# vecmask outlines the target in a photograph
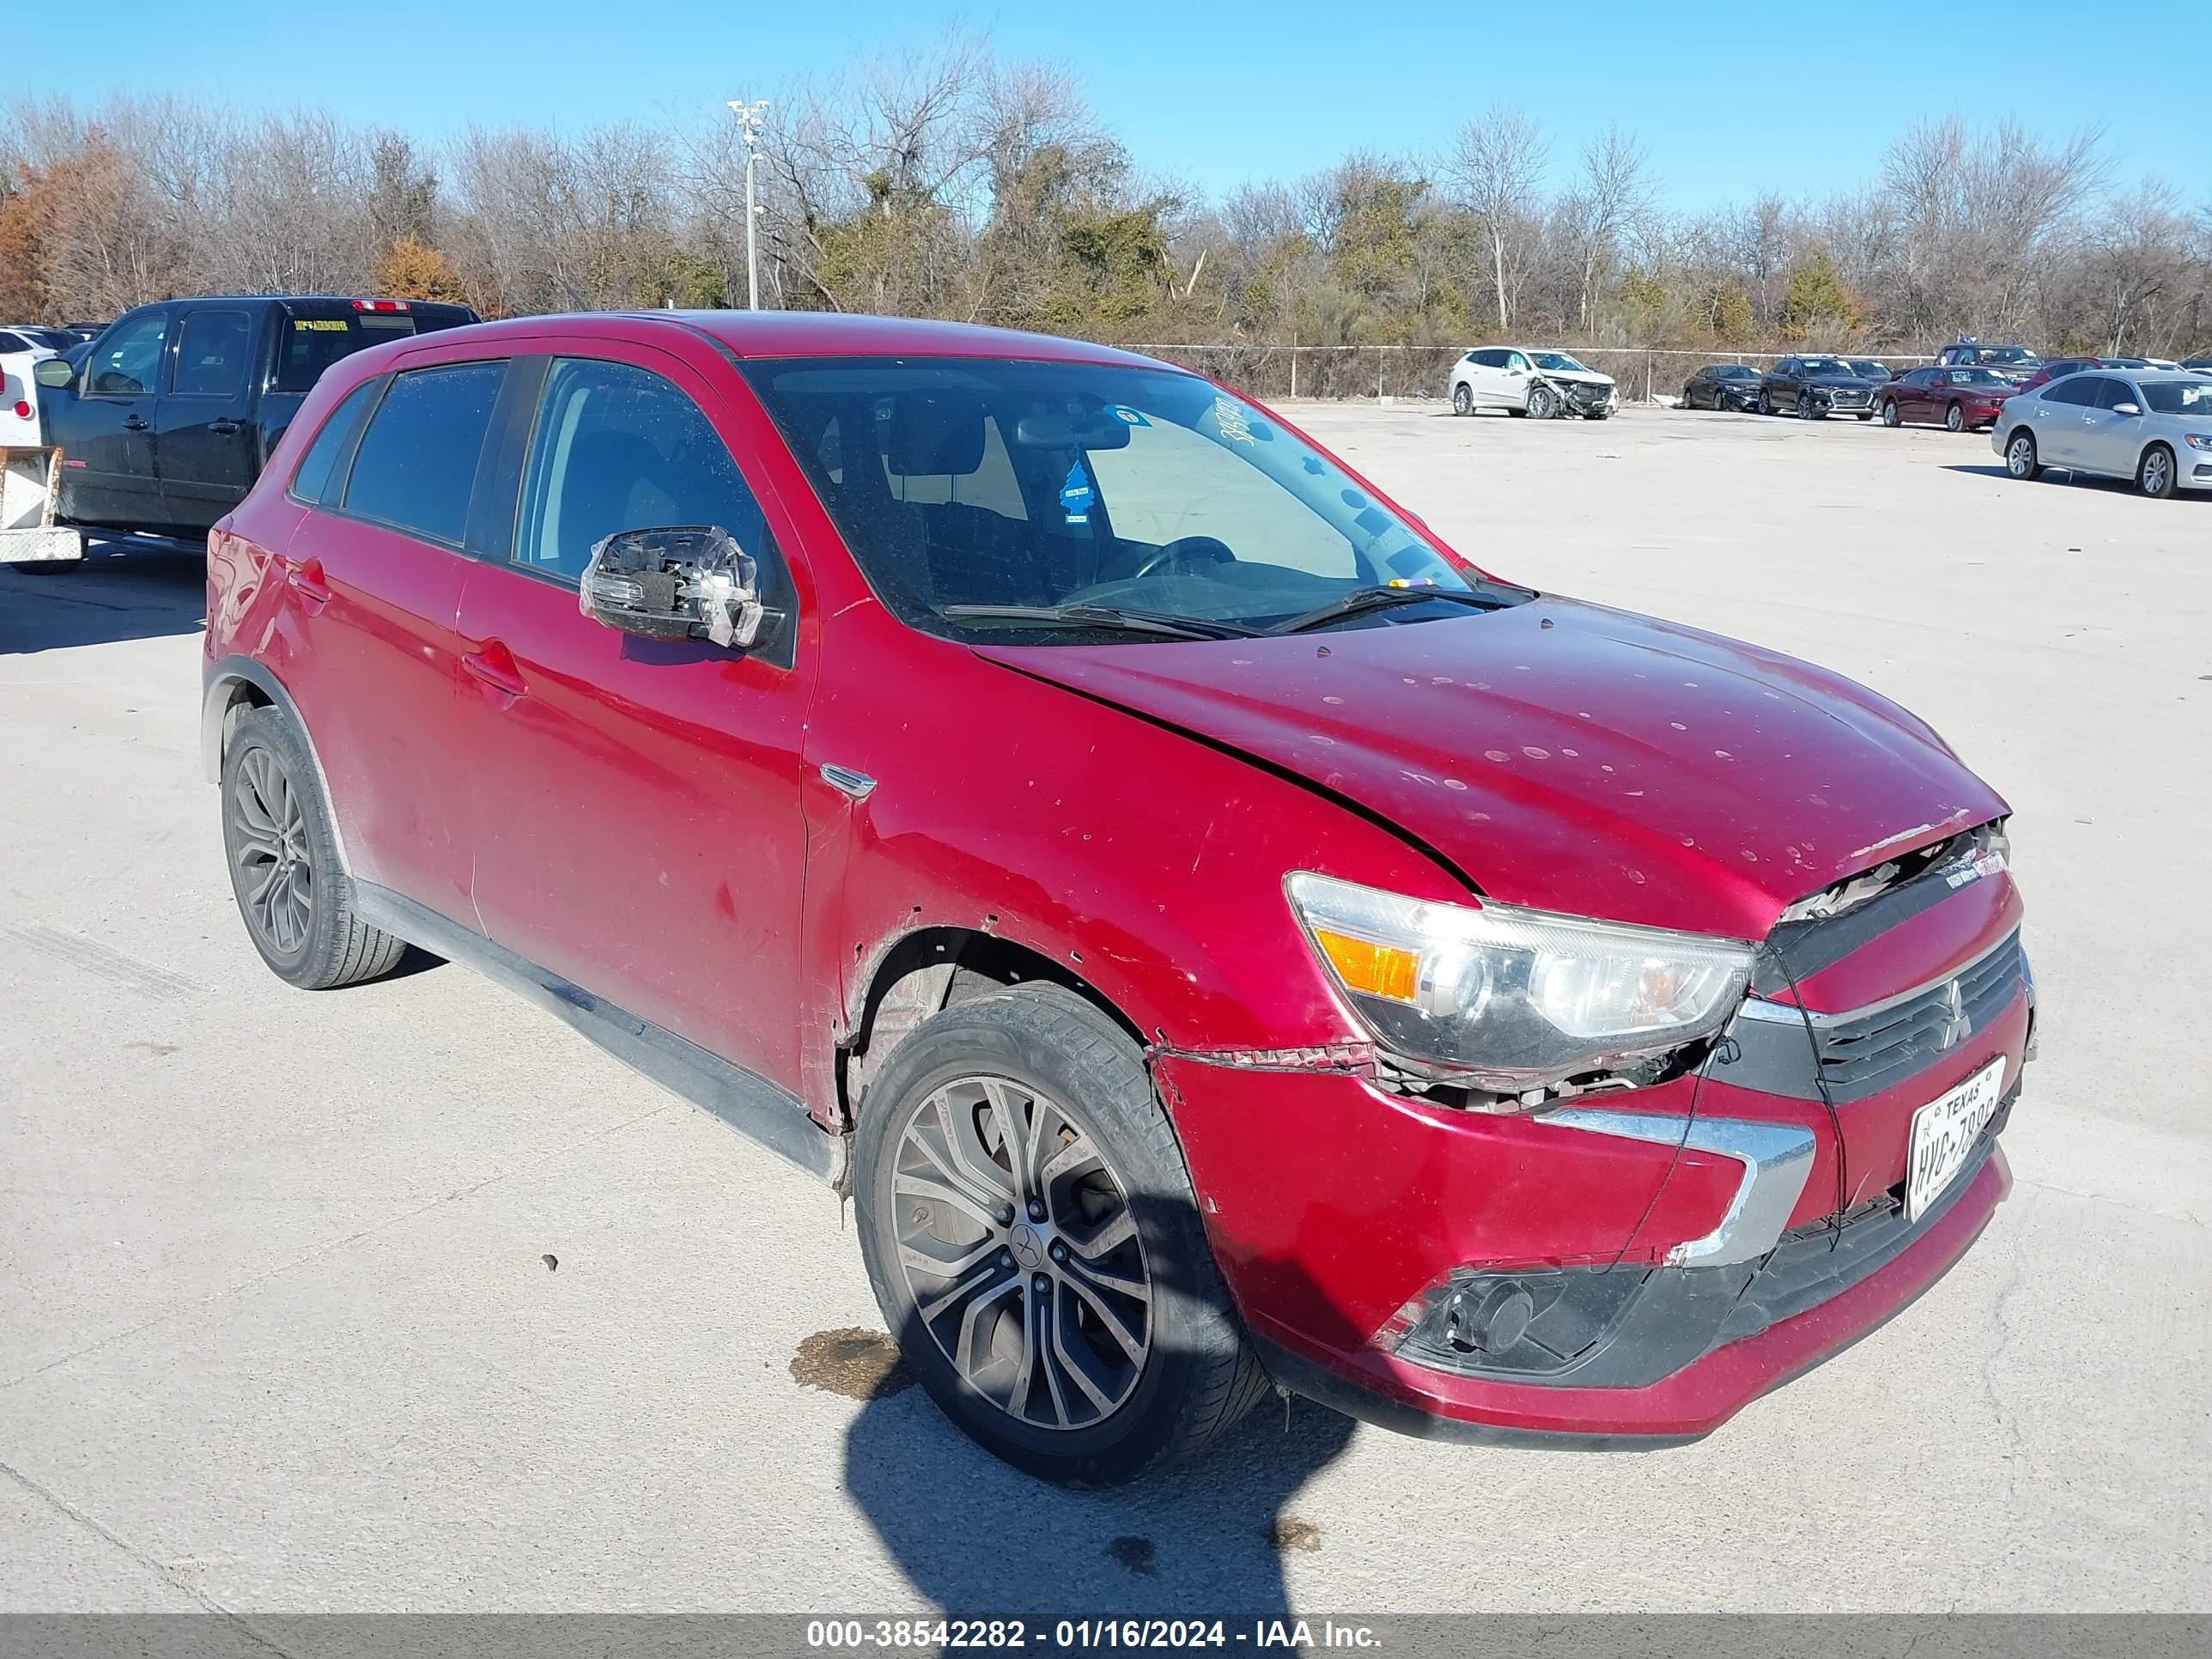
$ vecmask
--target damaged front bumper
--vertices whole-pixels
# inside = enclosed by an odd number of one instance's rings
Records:
[[[1935,987],[1832,1016],[1741,1017],[1705,1073],[1527,1115],[1468,1112],[1391,1090],[1352,1049],[1261,1057],[1158,1053],[1153,1071],[1181,1134],[1214,1249],[1247,1323],[1277,1381],[1346,1412],[1421,1435],[1598,1446],[1674,1444],[1708,1434],[1749,1402],[1876,1328],[1934,1283],[1973,1241],[2010,1184],[1996,1139],[2017,1097],[2033,1036],[2033,982],[2007,907],[1990,902],[1984,915],[1998,937]],[[1998,1109],[1941,1198],[1908,1222],[1903,1200],[1914,1113],[2002,1056]],[[1794,1041],[1799,1079],[1781,1065],[1783,1040]],[[1826,1112],[1832,1103],[1848,1133],[1840,1149]]]

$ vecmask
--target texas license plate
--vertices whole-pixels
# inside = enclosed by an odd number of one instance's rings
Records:
[[[1916,1221],[1957,1176],[2000,1103],[2005,1062],[2001,1056],[1957,1087],[1917,1109],[1912,1119],[1905,1208],[1908,1223]]]

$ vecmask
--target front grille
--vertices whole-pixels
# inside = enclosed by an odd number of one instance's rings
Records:
[[[1863,406],[1869,401],[1869,394],[1863,392],[1839,391],[1830,393],[1832,403],[1837,407]]]
[[[1920,1070],[1946,1048],[1985,1025],[2010,1002],[2023,983],[2022,953],[2016,932],[1953,979],[1855,1020],[1818,1026],[1820,1071],[1832,1091],[1857,1096],[1875,1092]]]

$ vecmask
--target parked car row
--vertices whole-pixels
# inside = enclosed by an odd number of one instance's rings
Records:
[[[1846,413],[1893,428],[1911,424],[1939,424],[1952,431],[1988,430],[2013,477],[2032,479],[2045,468],[2132,479],[2145,494],[2164,497],[2182,489],[2212,489],[2212,360],[2075,357],[2045,360],[2025,347],[1962,340],[1943,349],[1936,362],[1895,374],[1875,362],[1823,356],[1786,356],[1764,372],[1737,362],[1701,367],[1685,381],[1677,405],[1683,409],[1819,416]]]

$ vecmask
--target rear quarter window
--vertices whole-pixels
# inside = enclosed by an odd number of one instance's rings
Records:
[[[507,366],[502,361],[432,367],[397,375],[362,436],[345,489],[343,510],[429,539],[457,546],[463,539],[474,479]]]
[[[320,502],[330,486],[336,465],[380,384],[374,379],[352,391],[322,425],[295,472],[290,492],[296,500],[310,504]]]

